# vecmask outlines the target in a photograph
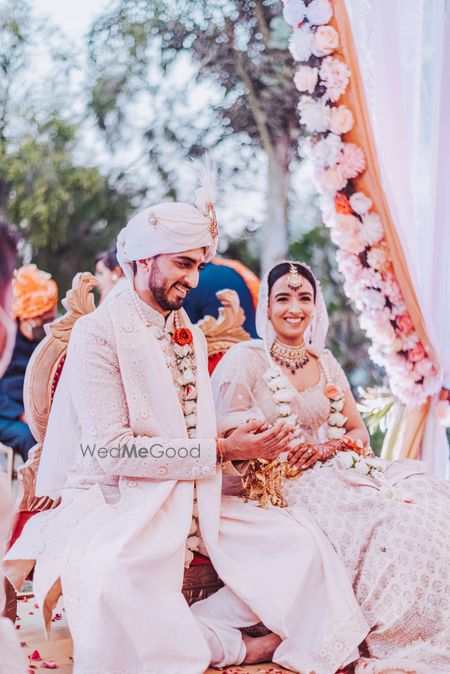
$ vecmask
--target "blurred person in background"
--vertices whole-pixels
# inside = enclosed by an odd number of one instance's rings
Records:
[[[0,376],[4,373],[14,346],[16,334],[16,324],[10,316],[11,312],[11,285],[13,272],[16,262],[16,253],[17,239],[5,223],[0,222]],[[24,658],[11,621],[2,616],[5,603],[5,598],[3,572],[0,565],[0,674],[25,674],[26,670]],[[12,511],[9,487],[6,475],[0,472],[0,549],[3,553],[4,542],[8,536]]]
[[[35,349],[45,335],[45,324],[51,322],[56,318],[58,291],[56,283],[49,274],[38,269],[33,263],[22,267],[15,273],[12,288],[13,292],[12,313],[17,322],[17,332],[12,357],[0,381],[0,442],[13,448],[14,452],[20,454],[23,460],[27,460],[29,450],[36,442],[26,422],[23,395],[23,390],[26,368]]]
[[[241,262],[220,258],[215,258],[206,264],[200,275],[199,282],[196,288],[191,289],[186,298],[183,306],[192,322],[196,323],[207,315],[218,318],[219,308],[222,306],[215,292],[225,289],[231,289],[237,292],[240,300],[240,304],[245,314],[245,320],[243,327],[252,338],[256,338],[255,316],[259,287],[259,278]]]
[[[118,262],[115,248],[108,251],[100,253],[96,258],[96,262],[95,275],[98,282],[98,288],[100,295],[100,303],[102,303],[107,295],[115,288],[119,289],[127,282],[123,274],[123,272]]]

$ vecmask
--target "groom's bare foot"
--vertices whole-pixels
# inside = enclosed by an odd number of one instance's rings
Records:
[[[271,633],[262,637],[251,637],[245,634],[242,635],[244,643],[246,647],[246,655],[242,664],[254,664],[271,661],[274,652],[281,642],[280,637],[273,633]]]

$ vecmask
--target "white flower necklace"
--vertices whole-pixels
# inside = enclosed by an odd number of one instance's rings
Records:
[[[290,404],[295,394],[288,379],[282,372],[278,366],[273,365],[263,375],[263,379],[271,390],[276,404],[277,418],[290,422],[296,429],[295,439],[291,442],[291,449],[305,441],[300,432],[297,415],[293,414]],[[330,403],[330,410],[327,420],[326,436],[329,441],[343,437],[346,432],[345,425],[348,419],[341,413],[345,403],[345,394],[340,387],[333,383],[329,382],[324,386],[324,393]],[[375,479],[381,479],[385,469],[377,457],[364,456],[353,451],[340,451],[338,457],[333,457],[327,461],[328,465],[336,460],[339,466],[346,469],[353,469],[361,475],[369,475]]]
[[[133,301],[139,317],[146,327],[153,329],[155,336],[160,342],[169,370],[173,374],[173,364],[177,370],[177,374],[173,376],[175,385],[180,392],[180,400],[189,438],[194,438],[196,434],[197,418],[197,401],[196,366],[192,334],[189,329],[181,326],[178,312],[174,312],[174,330],[169,332],[169,336],[145,316],[136,293],[132,292]],[[199,549],[201,541],[200,535],[196,535],[199,530],[196,488],[194,483],[193,514],[190,530],[186,541],[184,566],[188,569],[194,557],[194,553]],[[175,364],[171,352],[172,347],[175,355]]]
[[[262,377],[265,382],[272,392],[274,400],[276,404],[277,419],[281,419],[286,421],[295,427],[295,435],[294,439],[291,443],[292,448],[305,441],[301,433],[297,415],[292,413],[292,408],[290,404],[295,395],[293,388],[289,379],[285,376],[277,365],[272,365],[265,372]],[[333,384],[326,384],[324,392],[330,402],[330,411],[327,420],[327,439],[335,439],[345,435],[345,424],[348,418],[340,413],[344,407],[345,401],[344,393],[340,388]]]

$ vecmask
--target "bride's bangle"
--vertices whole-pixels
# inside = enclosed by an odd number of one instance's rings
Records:
[[[340,451],[353,451],[361,455],[365,455],[366,451],[361,440],[355,440],[345,435],[340,438],[336,439],[336,441],[340,446]]]

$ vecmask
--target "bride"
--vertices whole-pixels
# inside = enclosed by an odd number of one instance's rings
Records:
[[[342,368],[325,346],[328,318],[320,286],[309,268],[300,263],[282,262],[271,269],[262,283],[257,318],[258,332],[264,339],[237,344],[225,355],[213,376],[219,433],[225,435],[249,419],[259,419],[262,424],[272,424],[280,418],[287,419],[296,429],[291,451],[274,462],[251,462],[243,468],[243,498],[256,500],[264,507],[281,506],[294,515],[296,509],[307,510],[327,536],[344,563],[352,582],[356,598],[371,629],[360,649],[360,657],[355,664],[355,674],[405,673],[426,674],[448,674],[450,667],[450,483],[426,476],[422,462],[410,460],[388,462],[373,456],[368,446],[369,438]]]

